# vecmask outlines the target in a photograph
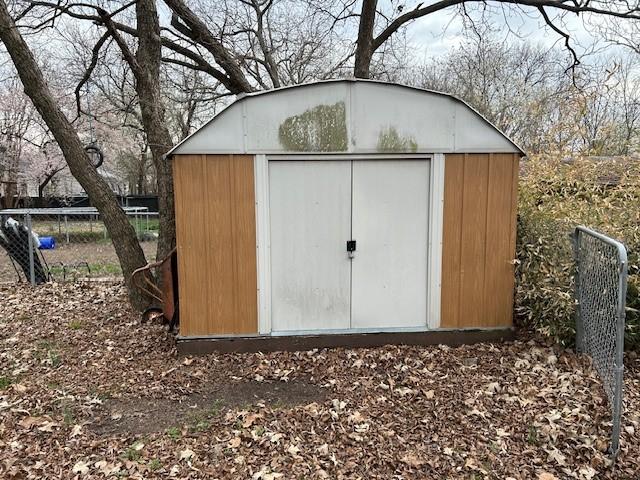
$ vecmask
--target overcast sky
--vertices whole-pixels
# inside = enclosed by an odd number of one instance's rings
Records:
[[[564,49],[564,39],[545,25],[544,21],[536,9],[528,7],[517,7],[507,6],[503,8],[494,8],[489,12],[485,12],[483,17],[478,11],[470,13],[479,26],[491,23],[497,35],[516,40],[518,36],[530,42],[550,47],[555,45]],[[463,42],[463,18],[456,9],[450,9],[435,14],[429,15],[410,24],[407,31],[409,41],[417,47],[418,54],[424,57],[436,57],[446,53]],[[572,14],[557,18],[550,9],[548,13],[555,24],[571,35],[571,44],[579,54],[591,51],[596,43],[596,36],[591,33],[593,26],[601,22],[600,18],[596,16],[587,16],[579,17]]]

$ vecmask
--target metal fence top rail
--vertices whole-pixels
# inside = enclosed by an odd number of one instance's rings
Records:
[[[78,215],[99,214],[98,210],[94,207],[67,207],[63,208],[34,208],[8,209],[0,210],[0,215],[22,215],[29,214],[38,215],[42,214],[51,215]],[[126,213],[148,213],[148,207],[137,206],[129,207],[121,207]]]
[[[607,244],[614,246],[618,250],[619,258],[620,262],[626,264],[628,260],[627,257],[627,252],[626,248],[623,243],[617,240],[611,238],[601,233],[583,226],[577,226],[575,230],[585,233]]]

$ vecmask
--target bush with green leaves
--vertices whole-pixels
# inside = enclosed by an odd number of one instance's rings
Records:
[[[626,343],[627,348],[640,348],[640,300],[638,294],[640,283],[639,261],[640,241],[640,160],[631,158],[587,158],[565,159],[538,157],[522,161],[519,197],[516,284],[516,312],[519,322],[565,345],[572,345],[575,340],[575,327],[573,291],[574,260],[570,236],[576,225],[584,225],[621,241],[627,246],[629,261]]]

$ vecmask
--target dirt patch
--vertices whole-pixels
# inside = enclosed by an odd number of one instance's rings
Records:
[[[142,435],[175,429],[179,431],[184,425],[197,430],[207,428],[211,420],[219,416],[229,409],[234,407],[247,408],[260,404],[272,408],[287,408],[316,402],[321,403],[326,399],[326,391],[316,385],[302,381],[280,382],[253,382],[248,382],[228,384],[207,392],[190,394],[179,400],[150,398],[107,399],[94,418],[90,428],[98,435],[113,435],[121,434]]]

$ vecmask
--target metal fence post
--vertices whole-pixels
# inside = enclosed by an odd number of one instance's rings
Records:
[[[26,221],[28,233],[29,267],[30,278],[30,282],[34,287],[36,283],[35,278],[34,251],[34,240],[32,226],[31,216],[28,212],[26,215]]]
[[[623,378],[624,368],[624,347],[625,315],[628,267],[627,263],[626,250],[622,249],[619,253],[620,260],[618,286],[617,325],[616,352],[615,367],[615,399],[613,407],[613,424],[611,452],[614,456],[618,454],[619,450],[619,441],[621,425],[622,407],[622,402],[624,386]]]
[[[575,265],[574,274],[574,293],[575,315],[576,341],[576,352],[581,353],[584,351],[584,333],[580,310],[580,289],[579,258],[580,254],[579,247],[579,238],[580,232],[577,228],[571,235],[571,239],[573,248]]]

